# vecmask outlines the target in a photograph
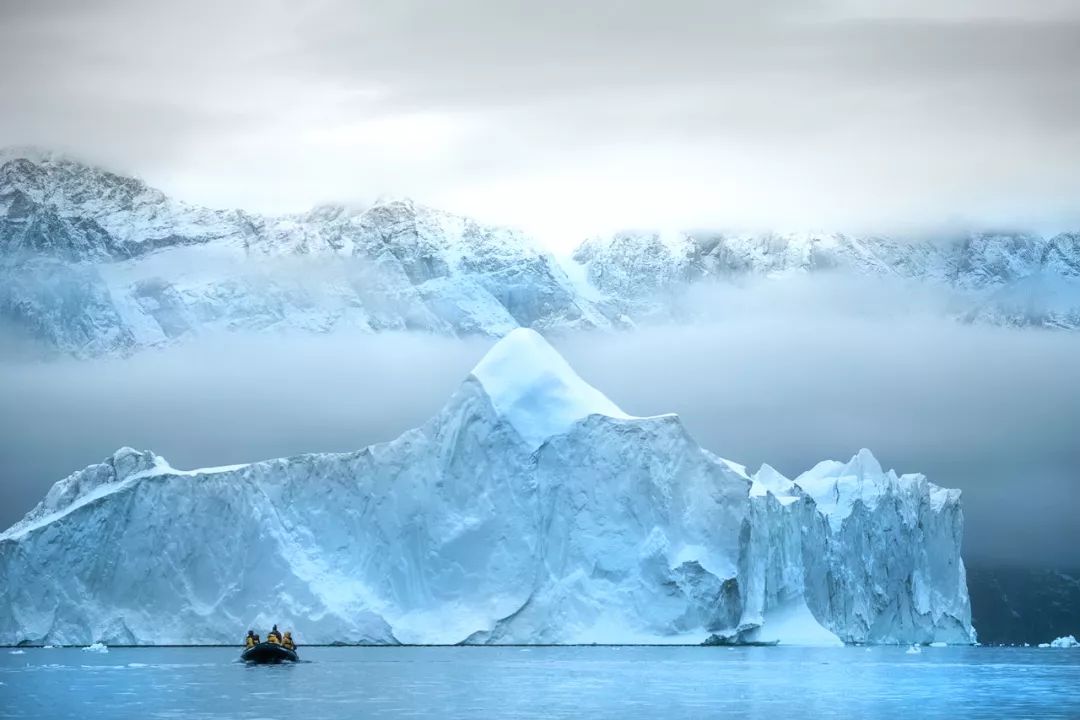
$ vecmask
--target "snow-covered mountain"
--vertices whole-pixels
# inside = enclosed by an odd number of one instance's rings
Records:
[[[554,258],[518,231],[486,226],[404,200],[383,203],[362,211],[328,205],[297,216],[265,217],[238,211],[210,210],[177,202],[138,180],[113,174],[61,157],[45,155],[11,158],[0,167],[0,317],[15,329],[62,352],[83,356],[129,352],[201,333],[238,330],[327,331],[343,327],[367,331],[415,329],[439,333],[500,335],[520,325],[542,329],[608,327],[609,320],[578,293]]]
[[[712,281],[729,282],[752,278],[781,279],[795,275],[816,275],[823,279],[848,277],[882,279],[906,284],[912,291],[942,291],[952,298],[942,309],[963,321],[1004,325],[1080,329],[1080,233],[1063,233],[1049,238],[1020,232],[984,233],[917,239],[898,239],[880,236],[859,237],[841,234],[751,234],[624,232],[585,241],[572,256],[589,285],[604,294],[597,302],[611,314],[625,316],[636,321],[693,315],[699,309],[681,300],[687,288]]]
[[[1080,233],[1046,238],[1025,234],[984,234],[920,241],[838,235],[742,235],[628,232],[585,241],[570,258],[557,259],[520,232],[481,224],[405,200],[383,202],[364,210],[325,205],[305,213],[275,217],[196,207],[172,199],[142,182],[49,153],[11,151],[0,155],[0,328],[44,345],[47,350],[80,356],[123,354],[215,332],[246,331],[303,332],[413,330],[455,335],[479,334],[496,337],[521,325],[546,331],[625,327],[648,321],[684,321],[708,309],[686,291],[716,281],[812,274],[825,278],[886,277],[912,283],[914,293],[945,289],[955,297],[944,311],[964,321],[1074,329],[1080,327]]]
[[[675,415],[632,417],[582,380],[537,332],[518,328],[494,345],[435,418],[395,440],[353,453],[308,455],[230,467],[180,472],[152,453],[126,449],[57,483],[38,507],[0,536],[0,643],[235,643],[248,628],[282,623],[303,642],[423,643],[756,642],[973,642],[961,545],[962,521],[959,492],[936,487],[920,475],[885,473],[867,450],[846,463],[824,462],[792,482],[766,466],[753,475],[697,446]]]

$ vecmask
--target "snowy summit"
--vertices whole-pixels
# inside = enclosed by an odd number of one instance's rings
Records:
[[[187,644],[236,642],[245,629],[284,621],[303,643],[792,643],[797,644],[974,642],[965,575],[959,552],[963,522],[958,492],[942,490],[919,475],[886,474],[866,450],[847,463],[825,463],[792,482],[767,466],[754,476],[698,446],[675,415],[633,418],[583,380],[537,332],[518,328],[496,343],[435,418],[393,441],[346,454],[314,454],[227,467],[181,472],[153,453],[125,449],[60,481],[24,519],[0,535],[0,644]]]

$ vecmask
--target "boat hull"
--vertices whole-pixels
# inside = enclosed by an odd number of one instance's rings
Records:
[[[240,658],[245,662],[255,664],[277,664],[285,662],[298,662],[298,656],[296,652],[275,643],[263,642],[245,650]]]

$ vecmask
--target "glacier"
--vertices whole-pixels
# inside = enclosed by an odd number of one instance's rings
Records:
[[[178,471],[156,454],[127,448],[56,483],[38,506],[0,536],[0,644],[233,644],[250,628],[283,623],[304,643],[451,644],[784,642],[796,644],[974,642],[961,548],[963,519],[959,491],[938,488],[921,475],[886,473],[866,449],[847,462],[825,462],[791,481],[767,465],[754,474],[699,447],[676,416],[632,417],[577,375],[556,350],[536,331],[516,328],[495,344],[434,418],[390,442],[343,454],[313,454],[218,468]]]

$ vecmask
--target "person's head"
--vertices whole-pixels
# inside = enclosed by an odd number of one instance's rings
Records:
[[[273,631],[277,631],[278,629],[277,625],[275,624],[274,624],[272,629]]]
[[[254,635],[253,630],[250,630],[249,628],[248,635],[248,636],[252,636]]]

